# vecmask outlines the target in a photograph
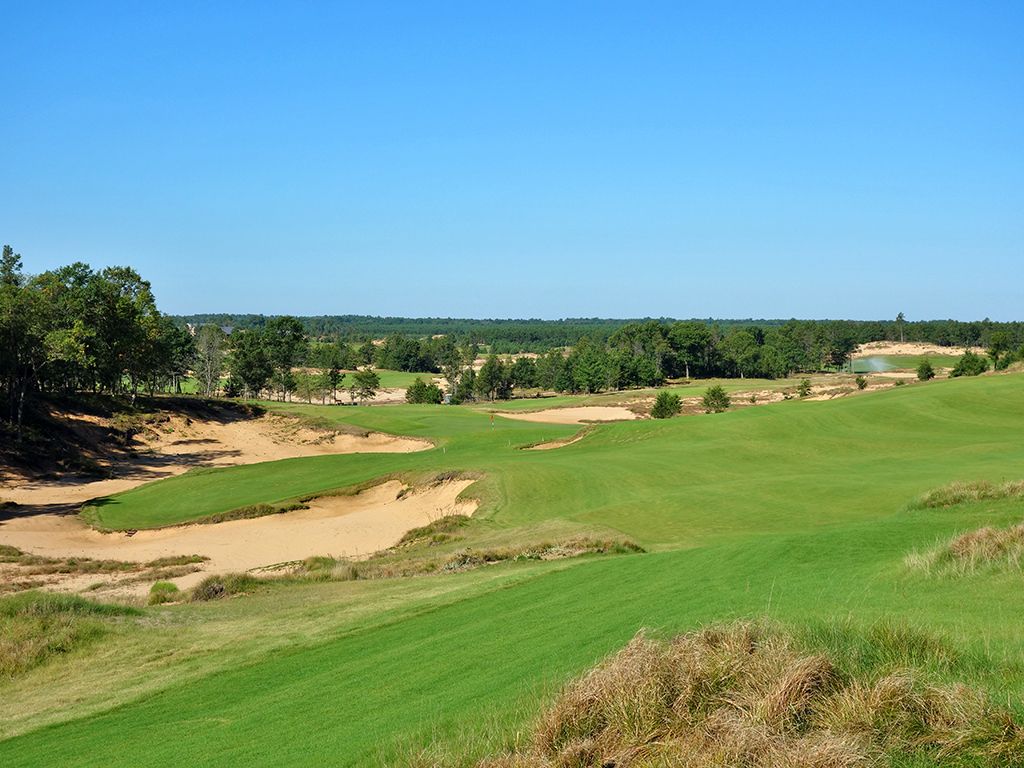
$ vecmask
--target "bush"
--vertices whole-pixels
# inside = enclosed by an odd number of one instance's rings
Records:
[[[810,380],[805,378],[800,383],[797,388],[798,395],[802,398],[809,396],[811,393],[811,384]]]
[[[863,391],[867,386],[868,382],[866,378],[862,375],[858,375],[855,379],[855,383],[858,389]]]
[[[209,576],[193,588],[190,599],[194,602],[208,601],[250,592],[260,586],[262,580],[241,572],[232,574],[216,575]]]
[[[663,391],[658,394],[651,412],[652,417],[658,419],[663,419],[672,417],[677,415],[681,412],[682,406],[680,397],[667,391]]]
[[[171,582],[163,581],[158,581],[152,585],[149,593],[148,602],[149,605],[156,605],[171,602],[175,602],[179,600],[181,596],[179,588]]]
[[[987,371],[988,367],[988,361],[983,357],[972,352],[967,351],[959,360],[949,375],[952,377],[967,376],[977,376]]]
[[[414,404],[440,404],[444,398],[441,389],[434,383],[426,384],[421,378],[417,377],[407,389],[406,394],[406,402]]]
[[[707,389],[702,400],[703,407],[706,413],[719,413],[724,411],[730,407],[731,401],[728,395],[721,386],[717,385]]]
[[[916,369],[918,381],[927,381],[933,379],[936,374],[934,369],[929,360],[926,358],[921,360]]]

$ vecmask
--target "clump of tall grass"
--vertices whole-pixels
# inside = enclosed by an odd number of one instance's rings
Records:
[[[928,551],[922,552],[911,552],[904,561],[909,568],[939,575],[964,575],[983,570],[1007,570],[1020,571],[1024,566],[1024,522],[1005,528],[985,527],[958,535]]]
[[[1024,481],[1019,480],[1000,483],[994,483],[986,481],[957,482],[926,492],[911,504],[911,508],[918,509],[948,507],[964,503],[988,500],[996,500],[1019,497],[1024,497]]]
[[[191,590],[190,599],[195,602],[201,602],[215,600],[246,593],[252,592],[266,582],[254,576],[244,573],[230,573],[219,575],[212,575],[204,579]]]
[[[151,586],[148,597],[148,605],[158,605],[170,602],[176,602],[181,599],[181,593],[179,588],[174,583],[166,581],[157,581]]]
[[[689,633],[664,643],[639,633],[626,647],[565,687],[520,746],[477,764],[479,768],[587,768],[591,766],[702,768],[863,768],[893,764],[891,759],[923,761],[927,764],[1017,766],[1024,762],[1024,729],[1009,712],[966,685],[936,685],[922,669],[882,662],[886,659],[909,661],[935,650],[915,633],[887,630],[860,640],[860,646],[889,645],[889,649],[864,653],[875,662],[852,664],[840,653],[810,649],[794,635],[773,627],[744,623]]]
[[[52,657],[68,653],[105,635],[109,630],[109,618],[137,615],[139,611],[128,606],[99,603],[69,594],[37,592],[24,592],[19,594],[0,598],[0,679],[15,677],[45,662]]]

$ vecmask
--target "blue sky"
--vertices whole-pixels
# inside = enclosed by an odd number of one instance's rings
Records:
[[[0,68],[0,240],[13,244],[33,272],[73,260],[134,266],[152,282],[163,310],[554,318],[567,316],[876,317],[1022,319],[1024,274],[1024,2],[746,3],[633,2],[187,3],[21,3],[0,0],[4,63]]]

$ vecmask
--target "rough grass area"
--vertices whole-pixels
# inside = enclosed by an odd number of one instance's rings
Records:
[[[159,578],[175,578],[198,570],[198,564],[209,559],[199,555],[189,555],[165,557],[146,562],[137,562],[113,560],[100,560],[80,557],[54,558],[26,553],[10,545],[0,545],[0,592],[18,592],[46,585],[47,577],[86,574],[117,577],[122,581],[141,581]]]
[[[566,687],[535,723],[532,732],[506,753],[478,762],[479,768],[769,768],[851,768],[900,765],[1017,766],[1024,763],[1024,730],[1013,714],[967,686],[934,682],[928,667],[950,665],[943,644],[908,631],[884,627],[858,641],[859,654],[826,642],[810,650],[807,641],[845,640],[841,635],[797,635],[764,625],[741,623],[685,634],[664,643],[639,633],[627,646]],[[458,757],[432,755],[428,752],[409,761],[412,766],[456,765]]]
[[[911,506],[916,509],[941,508],[972,502],[1024,497],[1024,481],[1019,480],[1001,483],[993,483],[986,481],[964,482],[957,482],[929,491],[917,499]]]
[[[1024,522],[1007,528],[985,527],[958,535],[946,542],[926,552],[912,552],[905,561],[910,568],[940,575],[964,575],[983,570],[1000,570],[1021,571],[1024,557]]]
[[[72,595],[35,592],[24,593],[0,598],[0,680],[14,678],[56,656],[66,654],[102,637],[109,631],[111,618],[136,615],[140,612],[128,606],[98,603]]]
[[[427,532],[365,560],[336,559],[327,557],[313,557],[303,562],[299,574],[321,580],[357,580],[410,577],[441,573],[458,573],[497,563],[554,560],[578,557],[590,554],[623,554],[643,552],[643,548],[631,541],[580,537],[563,541],[474,549],[468,548],[435,556],[401,556],[401,550],[410,544],[423,544],[429,546],[453,540],[451,534],[427,526],[419,530]]]
[[[212,575],[206,578],[193,588],[190,595],[190,600],[194,602],[202,602],[220,599],[251,592],[263,585],[265,581],[251,575],[242,573],[233,573],[220,575]]]
[[[232,520],[251,519],[308,508],[306,504],[298,502],[279,505],[261,504],[245,506],[221,513],[208,516],[195,520],[195,524],[213,524],[225,522]]]

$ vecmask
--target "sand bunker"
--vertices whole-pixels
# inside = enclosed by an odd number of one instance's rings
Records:
[[[125,491],[151,481],[179,474],[197,466],[228,466],[326,454],[412,452],[432,448],[428,441],[379,433],[361,435],[320,431],[302,426],[301,422],[287,417],[267,415],[258,418],[219,422],[206,422],[174,417],[151,432],[136,438],[143,448],[132,458],[119,461],[109,467],[115,477],[107,480],[89,481],[70,479],[52,481],[18,480],[0,483],[0,499],[27,506],[81,504],[91,499]]]
[[[393,546],[407,531],[448,515],[473,515],[478,504],[475,500],[461,501],[456,498],[474,480],[456,480],[406,492],[406,485],[392,480],[355,495],[327,496],[312,500],[307,509],[262,517],[207,525],[191,525],[140,531],[130,536],[124,533],[100,533],[74,516],[49,514],[21,517],[0,523],[0,542],[29,553],[57,558],[76,557],[141,562],[179,555],[199,554],[211,558],[202,564],[202,570],[174,580],[182,587],[192,586],[209,573],[250,570],[318,555],[359,558]],[[59,588],[82,588],[105,577],[92,575],[75,577],[50,585]],[[146,591],[150,585],[135,583],[129,591]]]
[[[638,414],[625,407],[619,406],[580,406],[582,407],[554,408],[540,411],[523,413],[511,412],[494,412],[499,416],[510,419],[557,424],[582,424],[594,422],[604,422],[630,420],[638,418]]]
[[[948,355],[959,356],[966,352],[968,348],[958,347],[945,347],[929,343],[877,341],[863,344],[852,354],[854,358],[879,355],[908,356]],[[981,348],[972,348],[972,351],[981,352]]]

